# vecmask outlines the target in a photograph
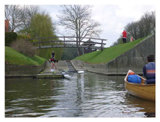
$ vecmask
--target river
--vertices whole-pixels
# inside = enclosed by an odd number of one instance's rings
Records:
[[[75,74],[77,73],[70,74],[72,80],[64,79],[55,79],[57,80],[49,79],[43,79],[21,78],[5,78],[5,117],[142,117],[146,117],[146,113],[155,113],[155,102],[145,100],[129,95],[126,91],[124,85],[124,76],[108,76],[86,72],[87,73],[81,74]]]

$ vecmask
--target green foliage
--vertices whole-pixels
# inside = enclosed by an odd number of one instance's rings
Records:
[[[54,33],[55,28],[51,18],[48,14],[35,14],[31,21],[30,32],[30,34],[31,38],[40,37],[55,37],[54,40],[58,40],[58,38],[56,38],[55,31]],[[63,49],[61,48],[49,48],[47,49],[39,49],[39,56],[40,56],[47,59],[51,58],[51,54],[54,49],[55,52],[57,61],[58,60],[60,60],[62,55]],[[51,43],[46,43],[40,45],[53,45],[57,43],[53,43],[49,42]],[[42,41],[51,41],[48,39],[41,39],[43,40],[39,40]],[[39,41],[37,40],[33,40],[33,42]],[[34,45],[37,46],[38,46],[38,44]]]
[[[32,19],[31,22],[30,29],[30,33],[32,38],[37,37],[53,37],[54,35],[54,29],[53,24],[51,18],[48,14],[35,14]]]
[[[26,35],[22,35],[18,34],[17,39],[17,40],[24,39],[22,40],[27,40],[31,38]]]
[[[55,53],[55,59],[60,60],[61,60],[62,55],[63,51],[63,48],[47,48],[49,49],[45,48],[47,49],[39,49],[39,56],[43,57],[43,58],[47,59],[51,58],[52,51],[56,52]]]
[[[77,51],[77,49],[75,48],[64,48],[63,55],[62,56],[62,60],[71,60],[78,56]]]
[[[55,53],[55,59],[60,60],[61,60],[61,59],[63,52],[64,49],[62,48],[53,48],[53,49]],[[51,52],[50,55],[51,57]]]
[[[74,61],[75,59],[84,61],[90,63],[107,63],[114,59],[125,52],[132,48],[137,44],[141,42],[144,38],[142,38],[137,40],[136,40],[132,42],[124,43],[126,44],[121,44],[107,48],[102,51],[97,51],[83,55],[75,58]]]
[[[5,46],[5,62],[10,63],[8,64],[21,65],[41,65],[47,60],[45,59],[35,55],[34,57],[30,57],[20,53],[12,48],[7,46]]]
[[[11,43],[17,39],[17,33],[13,32],[5,32],[5,46],[10,46]]]

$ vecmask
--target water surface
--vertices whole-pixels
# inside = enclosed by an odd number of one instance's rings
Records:
[[[155,113],[155,103],[150,101],[145,100],[135,97],[128,95],[124,87],[124,76],[108,76],[91,73],[87,73],[83,74],[71,74],[71,80],[63,79],[56,80],[48,79],[43,79],[21,78],[5,78],[5,117],[146,117],[146,113]]]

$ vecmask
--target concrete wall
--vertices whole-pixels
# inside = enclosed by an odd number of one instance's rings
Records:
[[[65,60],[59,60],[58,63],[56,63],[57,68],[60,70],[68,71],[69,70],[67,64]]]
[[[130,69],[134,71],[139,74],[142,74],[142,70],[143,66],[147,63],[147,56],[150,54],[155,54],[155,35],[153,35],[142,41],[133,48],[129,50],[123,54],[119,56],[113,60],[106,64],[92,64],[86,63],[82,61],[76,60],[72,60],[72,62],[74,65],[75,69],[80,70],[87,70],[93,72],[104,74],[126,74],[126,72]]]
[[[25,77],[23,76],[29,77],[27,76],[34,77],[43,70],[46,64],[46,61],[44,64],[39,66],[25,65],[7,65],[6,63],[5,68],[5,77],[16,77],[14,76],[19,77],[20,76],[21,77]]]

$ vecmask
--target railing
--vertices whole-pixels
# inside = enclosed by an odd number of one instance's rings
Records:
[[[31,42],[36,46],[36,48],[42,49],[40,48],[54,48],[52,47],[59,48],[84,48],[99,49],[103,50],[105,43],[103,42],[107,40],[108,39],[93,38],[87,37],[83,38],[83,41],[76,41],[80,38],[79,37],[69,36],[60,36],[56,37],[42,37],[31,39],[29,40],[35,40]]]

